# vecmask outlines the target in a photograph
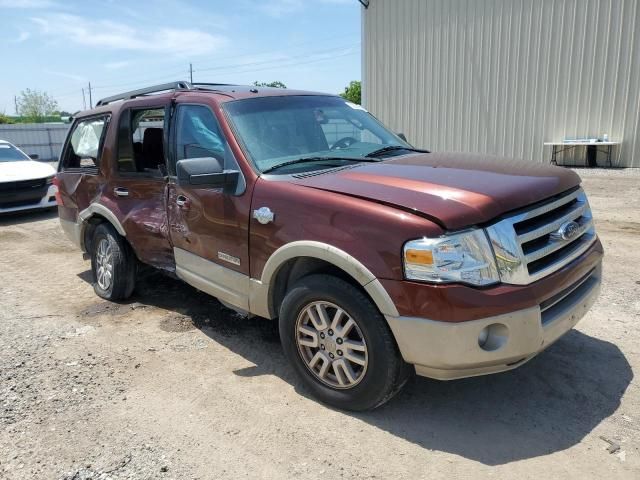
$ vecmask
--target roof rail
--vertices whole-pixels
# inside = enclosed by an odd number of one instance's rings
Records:
[[[141,96],[165,91],[188,90],[194,89],[188,81],[174,81],[176,82],[167,83],[130,91],[101,99],[96,103],[96,107],[105,105],[120,100],[126,100]]]
[[[218,83],[198,82],[194,82],[190,84],[195,87],[196,86],[239,86],[236,84]]]

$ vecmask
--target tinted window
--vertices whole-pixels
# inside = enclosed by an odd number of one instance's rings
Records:
[[[83,169],[94,169],[98,166],[103,137],[108,118],[105,116],[79,121],[75,126],[70,138],[63,163],[65,169],[70,169],[78,168]]]
[[[6,162],[23,161],[30,160],[27,156],[13,146],[8,144],[4,144],[0,143],[0,162]]]
[[[218,159],[226,170],[240,170],[238,163],[220,127],[219,122],[210,108],[203,105],[192,105],[184,104],[178,106],[175,116],[175,126],[172,130],[172,142],[176,153],[171,156],[172,160],[169,165],[170,174],[175,176],[175,162],[182,160],[192,158],[212,157]],[[244,193],[246,186],[244,176],[241,174],[234,194],[238,195]]]
[[[123,172],[134,172],[159,173],[159,166],[165,164],[164,147],[164,128],[165,110],[161,108],[139,110],[129,110],[122,112],[119,122],[118,133],[118,171]]]
[[[220,130],[219,124],[212,111],[207,106],[193,105],[180,105],[177,111],[176,134],[176,161],[187,158],[213,157],[218,159],[223,163],[225,158],[226,141]]]

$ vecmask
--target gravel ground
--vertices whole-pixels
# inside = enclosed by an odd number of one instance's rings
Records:
[[[214,299],[152,271],[145,272],[133,299],[121,304],[104,302],[93,294],[88,263],[64,237],[53,213],[38,213],[0,218],[0,479],[118,479],[357,478],[541,478],[640,478],[640,392],[633,372],[640,367],[640,271],[640,211],[638,171],[582,171],[606,253],[603,293],[596,305],[579,326],[543,354],[513,372],[446,383],[416,378],[389,404],[371,413],[350,414],[319,405],[298,385],[284,359],[272,323],[258,319],[247,320],[225,309]]]

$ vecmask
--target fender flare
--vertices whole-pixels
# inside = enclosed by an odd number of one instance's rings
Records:
[[[314,241],[296,241],[284,245],[276,250],[268,259],[263,270],[260,280],[252,280],[254,285],[250,301],[252,313],[270,318],[277,316],[271,301],[271,285],[281,267],[289,260],[301,257],[307,257],[316,258],[328,262],[348,274],[363,287],[383,315],[397,317],[399,314],[391,298],[380,282],[372,272],[356,258],[340,249],[325,243]]]
[[[86,251],[85,246],[84,238],[87,225],[90,219],[95,216],[100,216],[104,218],[115,228],[118,233],[124,237],[126,237],[126,233],[121,223],[113,212],[108,208],[102,204],[94,203],[79,213],[78,217],[80,228],[80,232],[79,236],[80,246],[83,251]]]
[[[113,226],[120,235],[125,236],[127,235],[122,225],[115,214],[105,206],[101,204],[94,203],[84,210],[80,212],[78,216],[82,223],[86,223],[92,216],[97,215],[101,216],[108,220]]]

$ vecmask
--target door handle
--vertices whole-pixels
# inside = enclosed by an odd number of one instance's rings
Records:
[[[129,195],[128,189],[127,189],[123,187],[115,187],[113,191],[115,195],[121,197],[125,197]]]
[[[187,209],[190,205],[190,201],[186,196],[182,195],[178,195],[176,198],[176,203],[178,207]]]

